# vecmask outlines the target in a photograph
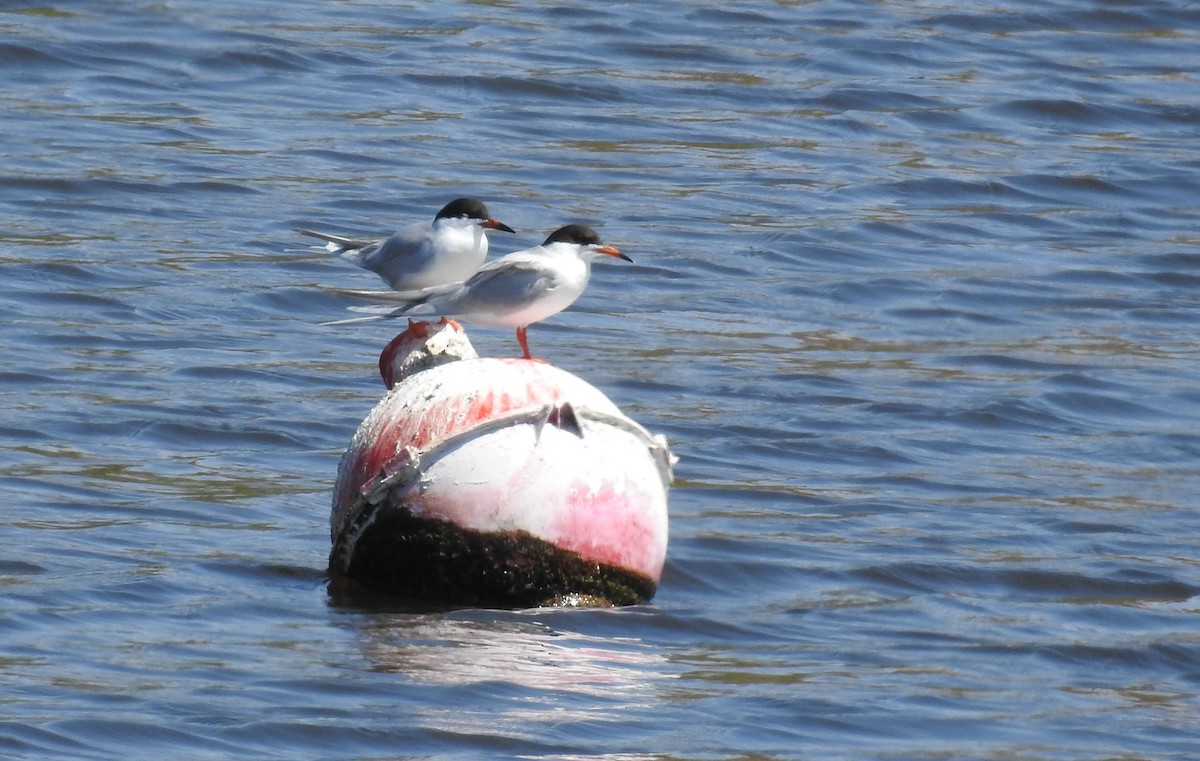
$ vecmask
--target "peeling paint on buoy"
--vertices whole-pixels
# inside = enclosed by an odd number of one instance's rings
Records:
[[[379,366],[390,391],[363,421],[341,461],[333,502],[331,571],[401,595],[468,604],[528,606],[583,599],[618,605],[646,601],[655,593],[667,548],[667,498],[673,460],[666,443],[624,415],[602,392],[576,376],[545,363],[520,359],[477,358],[460,326],[445,321],[434,325],[414,323],[385,349]]]

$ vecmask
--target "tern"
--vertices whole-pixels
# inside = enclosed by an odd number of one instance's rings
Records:
[[[593,259],[602,255],[633,261],[615,247],[604,244],[593,228],[580,224],[569,224],[551,233],[541,245],[509,254],[489,262],[463,282],[406,293],[388,294],[404,303],[401,307],[382,306],[352,307],[355,311],[377,312],[371,316],[324,323],[329,326],[401,317],[432,316],[456,317],[481,326],[514,328],[525,359],[533,359],[528,346],[526,332],[529,325],[543,320],[565,309],[577,300],[588,284]]]
[[[492,217],[482,202],[468,198],[460,198],[446,204],[430,222],[412,224],[383,239],[375,240],[359,240],[298,227],[299,233],[327,241],[327,249],[355,264],[376,273],[395,291],[411,291],[460,282],[476,272],[485,260],[488,249],[487,229],[514,233],[513,229]]]

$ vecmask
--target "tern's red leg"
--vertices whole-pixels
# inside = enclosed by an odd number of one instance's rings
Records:
[[[526,327],[517,328],[517,337],[523,352],[523,358],[529,361],[546,364],[545,360],[539,359],[532,356],[529,350],[526,335]]]

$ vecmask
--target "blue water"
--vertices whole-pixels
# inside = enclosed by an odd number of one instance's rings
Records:
[[[0,544],[0,757],[161,759],[604,758],[611,759],[1194,759],[1200,756],[1200,210],[1200,9],[1168,2],[585,4],[55,0],[0,7]],[[352,303],[337,290],[379,283],[294,234],[300,224],[370,236],[428,216],[456,195],[474,195],[520,234],[496,238],[498,252],[534,244],[563,222],[587,221],[637,262],[596,266],[589,291],[572,309],[529,330],[534,353],[589,380],[649,429],[668,435],[678,456],[667,570],[652,604],[623,610],[423,611],[331,593],[324,578],[330,494],[340,451],[383,391],[373,365],[395,325],[321,327]],[[478,328],[471,337],[483,353],[515,355],[511,332]]]

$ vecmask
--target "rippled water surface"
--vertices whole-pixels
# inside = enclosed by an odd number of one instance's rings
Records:
[[[1200,10],[1177,2],[773,2],[621,4],[51,0],[0,7],[0,499],[0,755],[15,758],[109,758],[1196,759],[1200,744]],[[496,239],[499,252],[532,244],[565,221],[587,221],[637,262],[597,265],[589,292],[570,310],[529,331],[537,354],[592,381],[678,452],[668,567],[653,604],[623,610],[421,611],[327,588],[328,506],[339,453],[382,391],[373,363],[394,325],[321,327],[352,303],[337,289],[377,287],[376,281],[293,233],[300,224],[369,235],[426,217],[455,195],[476,195],[520,234]],[[484,353],[516,353],[509,331],[474,330]]]

